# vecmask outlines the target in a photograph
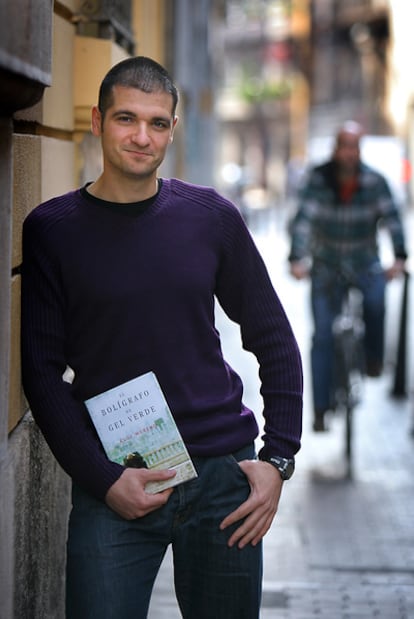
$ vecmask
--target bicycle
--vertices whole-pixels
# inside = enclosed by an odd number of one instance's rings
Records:
[[[334,379],[331,383],[329,412],[345,411],[345,441],[346,475],[351,479],[353,472],[353,412],[361,398],[362,380],[367,370],[365,366],[365,326],[362,317],[362,293],[354,282],[354,276],[352,272],[347,272],[342,269],[336,281],[331,281],[329,290],[333,293],[332,301],[336,307],[338,302],[337,295],[342,299],[341,309],[334,320],[332,329],[334,342]],[[298,280],[308,277],[310,273],[309,262],[304,260],[291,263],[291,274]],[[404,260],[396,260],[392,266],[383,270],[386,283],[404,273]],[[374,366],[369,370],[369,376],[379,376],[382,368]],[[314,424],[315,431],[325,431],[323,422],[321,428],[316,429]]]
[[[341,311],[334,321],[333,328],[335,358],[334,365],[334,376],[332,392],[333,402],[332,407],[335,412],[343,411],[345,415],[345,442],[346,476],[351,479],[353,471],[353,422],[354,410],[361,399],[362,380],[364,373],[364,350],[363,341],[365,328],[362,316],[362,293],[346,281],[344,299],[343,299]]]

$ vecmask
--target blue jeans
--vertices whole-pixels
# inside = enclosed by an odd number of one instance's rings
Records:
[[[228,548],[227,541],[237,524],[224,531],[219,530],[220,521],[248,498],[250,486],[237,461],[255,458],[254,447],[248,446],[231,455],[211,458],[193,458],[199,477],[176,487],[167,504],[160,509],[142,518],[130,521],[122,519],[105,505],[74,486],[72,511],[70,516],[67,555],[67,619],[146,619],[153,585],[167,548],[170,543],[173,551],[175,592],[183,619],[255,619],[259,617],[262,576],[262,547]]]
[[[340,311],[345,289],[341,284],[335,271],[322,266],[312,272],[311,302],[314,325],[311,354],[312,378],[314,409],[321,412],[328,410],[331,406],[331,388],[333,380],[334,362],[334,343],[332,329],[334,320]],[[354,285],[362,292],[362,300],[363,318],[365,325],[364,345],[366,362],[382,364],[384,352],[385,283],[385,277],[378,261],[354,275]]]

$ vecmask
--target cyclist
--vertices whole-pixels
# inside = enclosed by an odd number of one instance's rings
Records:
[[[323,431],[327,429],[325,415],[331,404],[331,390],[334,356],[332,324],[340,308],[340,296],[343,291],[338,291],[338,274],[344,274],[350,283],[361,290],[363,298],[363,318],[365,322],[365,335],[364,340],[366,375],[375,377],[382,373],[384,345],[385,279],[396,276],[404,271],[407,256],[403,228],[397,207],[385,178],[379,173],[360,160],[360,143],[363,133],[360,124],[348,120],[338,131],[333,153],[330,160],[310,170],[307,180],[300,191],[298,209],[290,225],[291,245],[289,257],[291,274],[297,279],[311,276],[311,305],[314,324],[311,353],[312,382],[314,411],[313,431]],[[394,264],[386,271],[382,269],[378,251],[377,236],[379,222],[385,225],[390,234],[395,258]]]

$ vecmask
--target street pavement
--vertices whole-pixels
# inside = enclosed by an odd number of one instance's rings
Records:
[[[286,263],[287,249],[284,216],[274,213],[252,223],[252,231],[293,327],[303,355],[305,385],[303,438],[295,474],[284,486],[278,512],[271,529],[264,539],[264,577],[261,619],[414,619],[414,436],[414,405],[412,377],[414,332],[408,327],[405,397],[392,397],[394,383],[402,290],[402,280],[390,283],[387,290],[386,365],[383,377],[363,380],[361,401],[355,411],[353,474],[352,479],[347,479],[344,452],[344,420],[340,415],[331,418],[329,432],[317,435],[311,431],[311,417],[309,359],[311,324],[308,302],[309,283],[295,281],[288,275]],[[222,338],[225,356],[242,377],[245,385],[245,402],[255,410],[260,424],[261,402],[258,392],[257,363],[252,356],[240,350],[239,329],[227,320],[218,308],[217,322]],[[174,596],[171,553],[167,553],[155,585],[148,619],[180,619],[180,614]],[[410,210],[406,216],[407,236],[413,240],[413,216]],[[414,299],[412,283],[409,289],[409,317]],[[385,240],[383,254],[387,260],[389,252]]]

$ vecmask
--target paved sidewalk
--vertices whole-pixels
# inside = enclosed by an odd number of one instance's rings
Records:
[[[264,544],[264,588],[261,619],[363,619],[367,618],[414,619],[414,438],[410,435],[414,425],[414,404],[411,382],[407,380],[408,398],[395,399],[390,396],[393,384],[393,366],[399,321],[401,282],[389,284],[387,334],[389,364],[382,378],[364,380],[362,401],[355,412],[355,433],[354,478],[348,481],[344,475],[344,421],[340,417],[332,419],[330,433],[312,434],[308,363],[311,325],[308,310],[308,288],[306,283],[293,281],[286,273],[286,242],[282,225],[275,222],[270,230],[255,235],[276,287],[291,321],[303,354],[305,378],[305,398],[303,446],[297,457],[297,470],[293,478],[285,484],[278,514]],[[228,324],[218,311],[218,322],[226,356],[244,378],[246,403],[254,408],[260,417],[261,405],[258,395],[257,365],[252,355],[240,354],[238,327]],[[149,619],[180,619],[173,591],[171,558],[168,553],[156,582]],[[412,311],[414,297],[413,282],[410,287],[410,306]],[[408,356],[408,374],[413,369],[411,352]],[[414,343],[414,334],[409,331],[409,343]],[[412,235],[412,217],[408,233]]]

